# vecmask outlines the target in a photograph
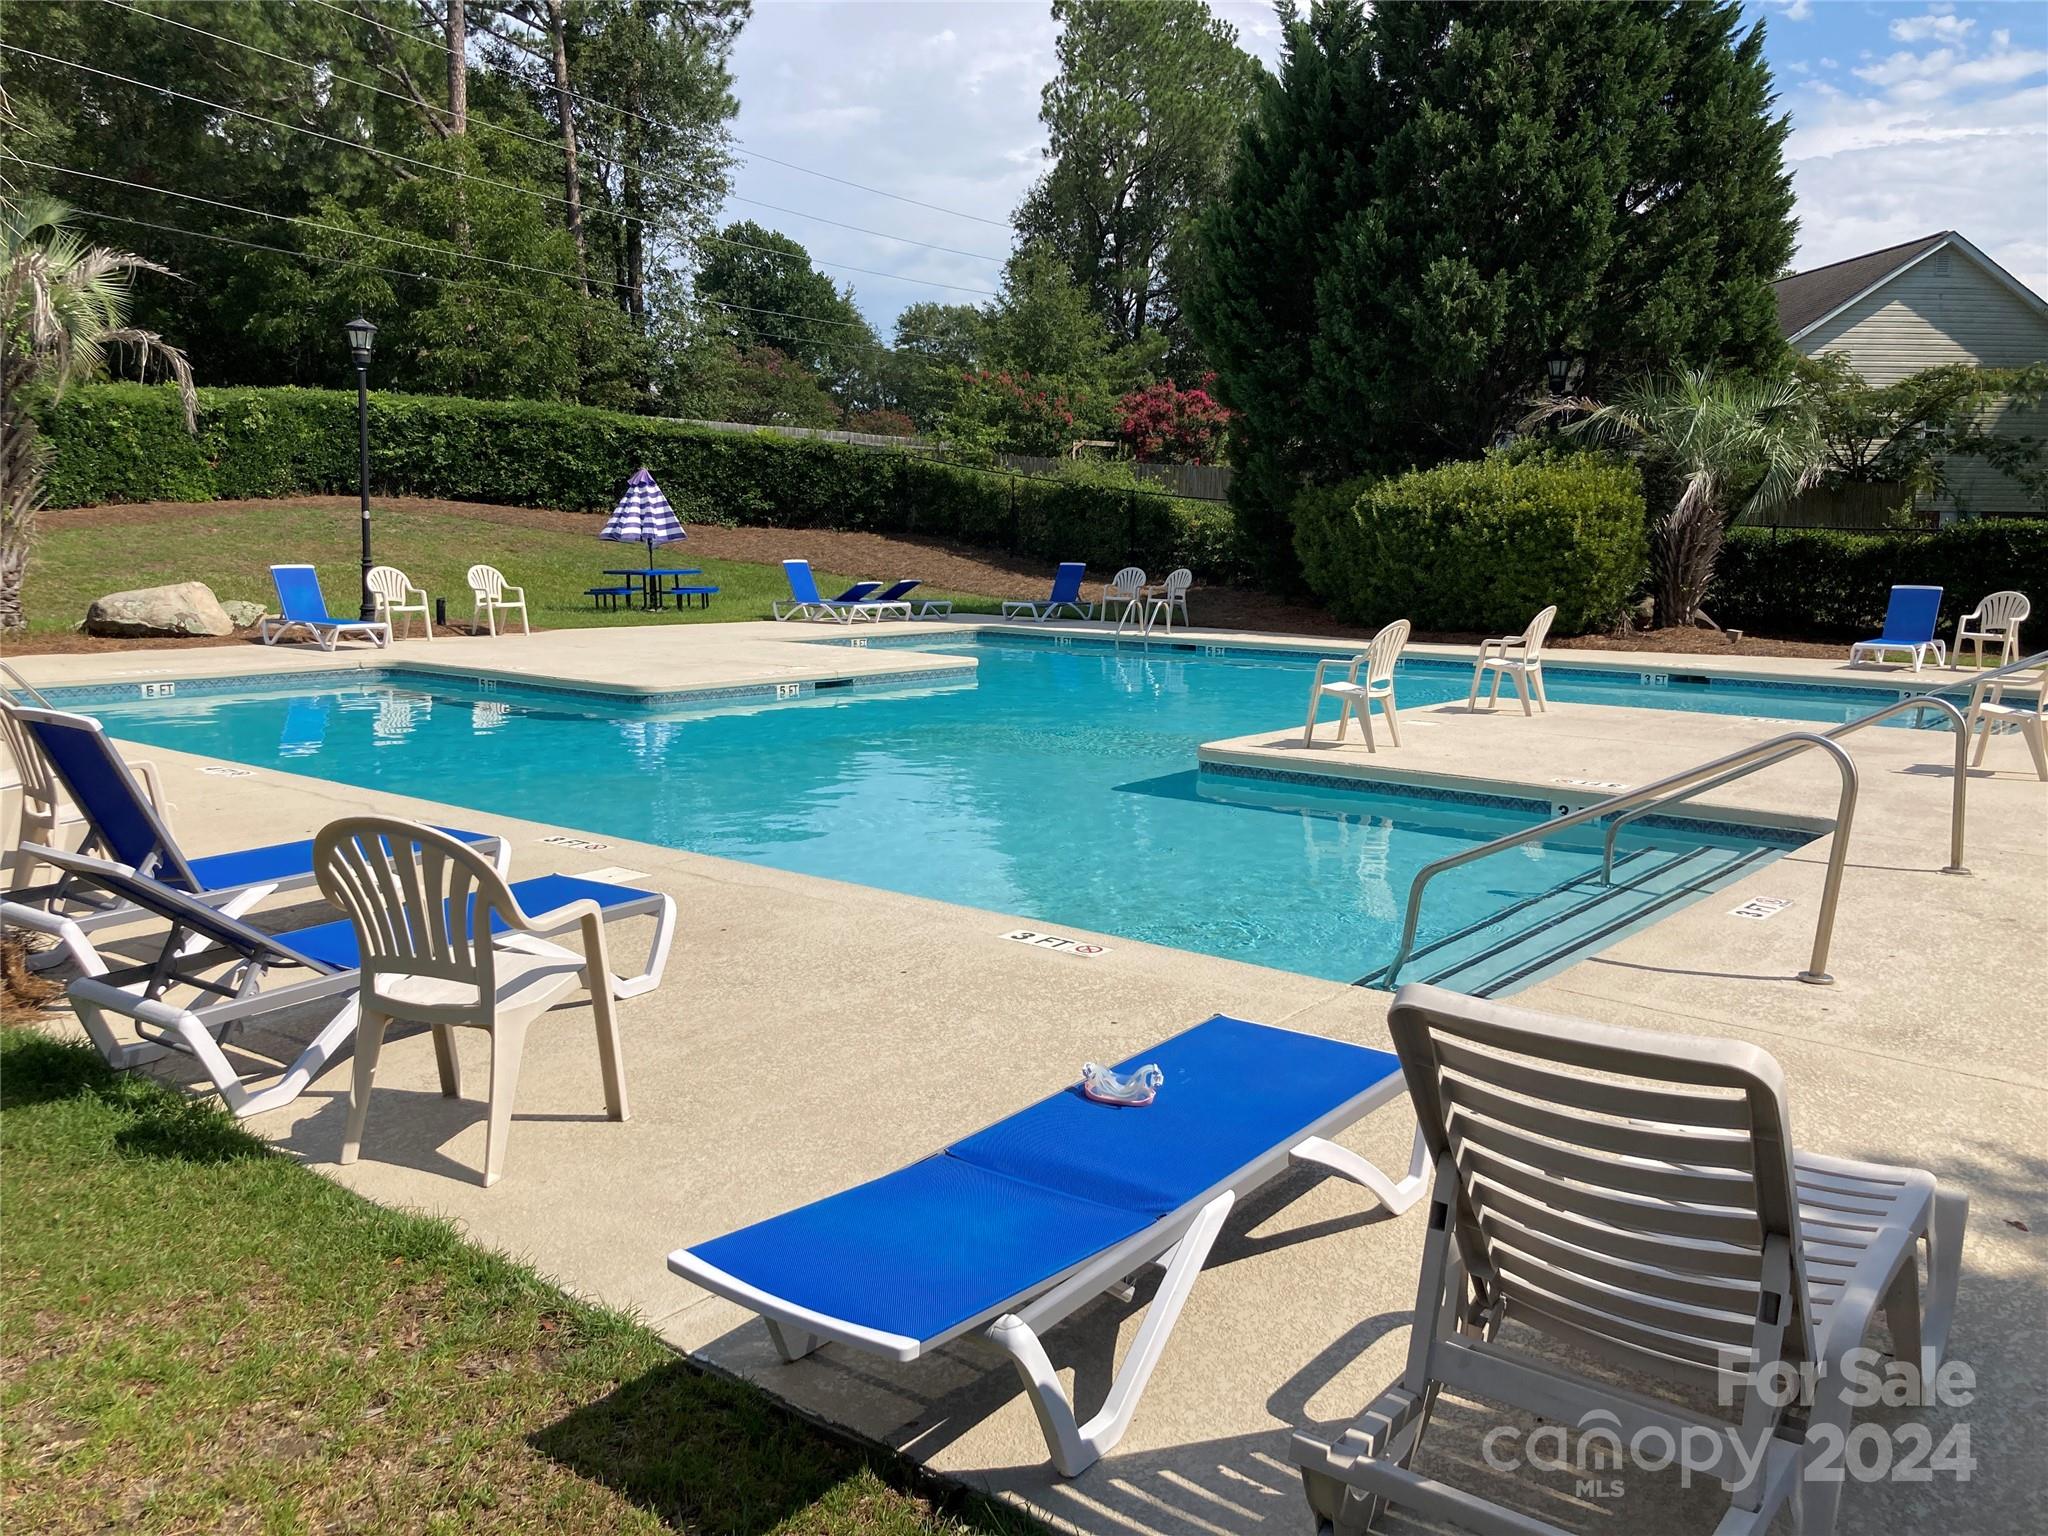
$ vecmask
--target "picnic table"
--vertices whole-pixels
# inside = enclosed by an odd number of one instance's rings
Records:
[[[677,596],[679,604],[687,600],[680,590],[685,578],[702,575],[702,568],[643,568],[606,569],[603,575],[628,578],[629,586],[641,591],[643,608],[653,610],[662,607],[665,594]]]

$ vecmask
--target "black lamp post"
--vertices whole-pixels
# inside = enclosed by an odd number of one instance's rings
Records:
[[[1553,399],[1562,399],[1566,394],[1576,358],[1560,344],[1547,354],[1544,363],[1550,393]]]
[[[369,440],[367,410],[367,374],[376,327],[369,319],[358,317],[345,326],[358,381],[359,479],[361,522],[361,619],[365,622],[375,621],[376,609],[369,582],[372,565],[371,542],[371,514],[369,490]]]

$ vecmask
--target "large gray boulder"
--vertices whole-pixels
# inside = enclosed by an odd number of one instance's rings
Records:
[[[206,584],[197,581],[114,593],[98,598],[89,607],[84,626],[86,633],[105,636],[138,637],[228,636],[237,627]]]

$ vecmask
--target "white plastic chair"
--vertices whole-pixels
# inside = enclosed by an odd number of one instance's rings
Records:
[[[484,1186],[495,1184],[501,1173],[526,1029],[542,1013],[586,991],[594,1012],[607,1113],[614,1121],[628,1118],[603,914],[596,901],[577,900],[545,913],[529,915],[489,859],[448,835],[417,823],[359,816],[330,823],[315,839],[314,863],[322,894],[348,916],[357,937],[361,980],[352,1094],[340,1160],[345,1166],[357,1160],[384,1031],[396,1020],[431,1025],[443,1095],[460,1097],[459,1065],[451,1029],[480,1028],[492,1037]],[[520,934],[572,924],[580,928],[582,955],[540,942],[522,951]]]
[[[417,615],[421,618],[425,639],[434,640],[434,630],[428,599],[424,591],[413,586],[405,574],[394,566],[376,566],[368,573],[367,583],[382,622],[392,626],[393,639],[399,637],[394,621],[401,616]]]
[[[508,584],[501,573],[489,565],[477,564],[469,569],[466,577],[474,598],[472,627],[479,616],[485,621],[492,636],[497,634],[496,620],[499,613],[517,611],[522,625],[522,633],[530,633],[527,618],[526,601],[523,587]]]
[[[1142,624],[1144,589],[1147,583],[1146,574],[1142,568],[1130,566],[1119,570],[1110,582],[1104,585],[1101,600],[1101,615],[1106,619],[1113,603],[1119,607],[1118,628],[1120,632],[1127,621],[1136,620]]]
[[[1368,752],[1376,752],[1371,716],[1372,704],[1380,704],[1393,745],[1400,746],[1394,684],[1395,667],[1410,635],[1411,622],[1403,618],[1383,627],[1371,640],[1366,651],[1351,658],[1344,679],[1326,683],[1327,669],[1342,663],[1340,658],[1326,658],[1318,663],[1309,702],[1302,745],[1311,747],[1320,702],[1325,695],[1340,698],[1341,704],[1337,725],[1339,743],[1343,743],[1349,720],[1355,715],[1360,722]]]
[[[16,717],[11,699],[0,698],[0,738],[14,767],[12,782],[0,783],[0,793],[11,790],[19,793],[19,807],[6,845],[9,868],[7,883],[10,889],[31,886],[42,862],[24,850],[31,845],[69,851],[81,841],[87,826],[86,817],[65,797],[48,760],[25,725]]]
[[[1177,610],[1183,627],[1187,625],[1186,595],[1193,582],[1193,574],[1188,568],[1179,568],[1168,575],[1162,588],[1152,593],[1147,601],[1144,628],[1147,633],[1151,632],[1155,624],[1163,621],[1165,632],[1171,633],[1174,615]]]
[[[1539,612],[1521,635],[1483,640],[1468,696],[1468,706],[1475,706],[1482,681],[1490,671],[1493,678],[1487,706],[1496,707],[1503,677],[1511,682],[1526,714],[1533,714],[1530,695],[1547,713],[1547,701],[1542,672],[1542,649],[1558,608],[1554,604]]]
[[[2027,742],[2039,777],[2048,782],[2048,665],[2030,674],[2018,674],[1978,684],[1973,690],[1965,724],[1967,734],[1981,732],[1972,761],[1974,766],[1982,766],[1992,733],[2002,728],[2016,729]],[[2034,688],[2035,696],[2031,702],[2004,703],[2003,693],[2009,683]]]
[[[1996,665],[2003,665],[2019,659],[2019,627],[2030,616],[2030,602],[2024,593],[2008,590],[1994,593],[1980,602],[1976,609],[1960,618],[1949,660],[1950,666],[1961,667],[1964,643],[1972,643],[1976,665],[1984,665],[1984,642],[1993,641],[2000,647]]]

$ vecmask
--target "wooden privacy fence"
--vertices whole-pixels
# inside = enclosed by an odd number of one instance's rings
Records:
[[[1853,531],[1905,529],[1932,522],[1932,515],[1915,508],[1909,518],[1900,515],[1913,501],[1912,493],[1903,483],[1852,483],[1833,488],[1815,487],[1799,494],[1782,507],[1764,516],[1743,515],[1737,518],[1738,525],[1795,529],[1823,529]]]
[[[1140,481],[1147,482],[1172,495],[1192,499],[1216,501],[1227,500],[1233,472],[1228,466],[1178,464],[1129,463],[1128,467]],[[1052,476],[1068,461],[1058,457],[1004,454],[997,457],[1000,464],[1025,475]]]

